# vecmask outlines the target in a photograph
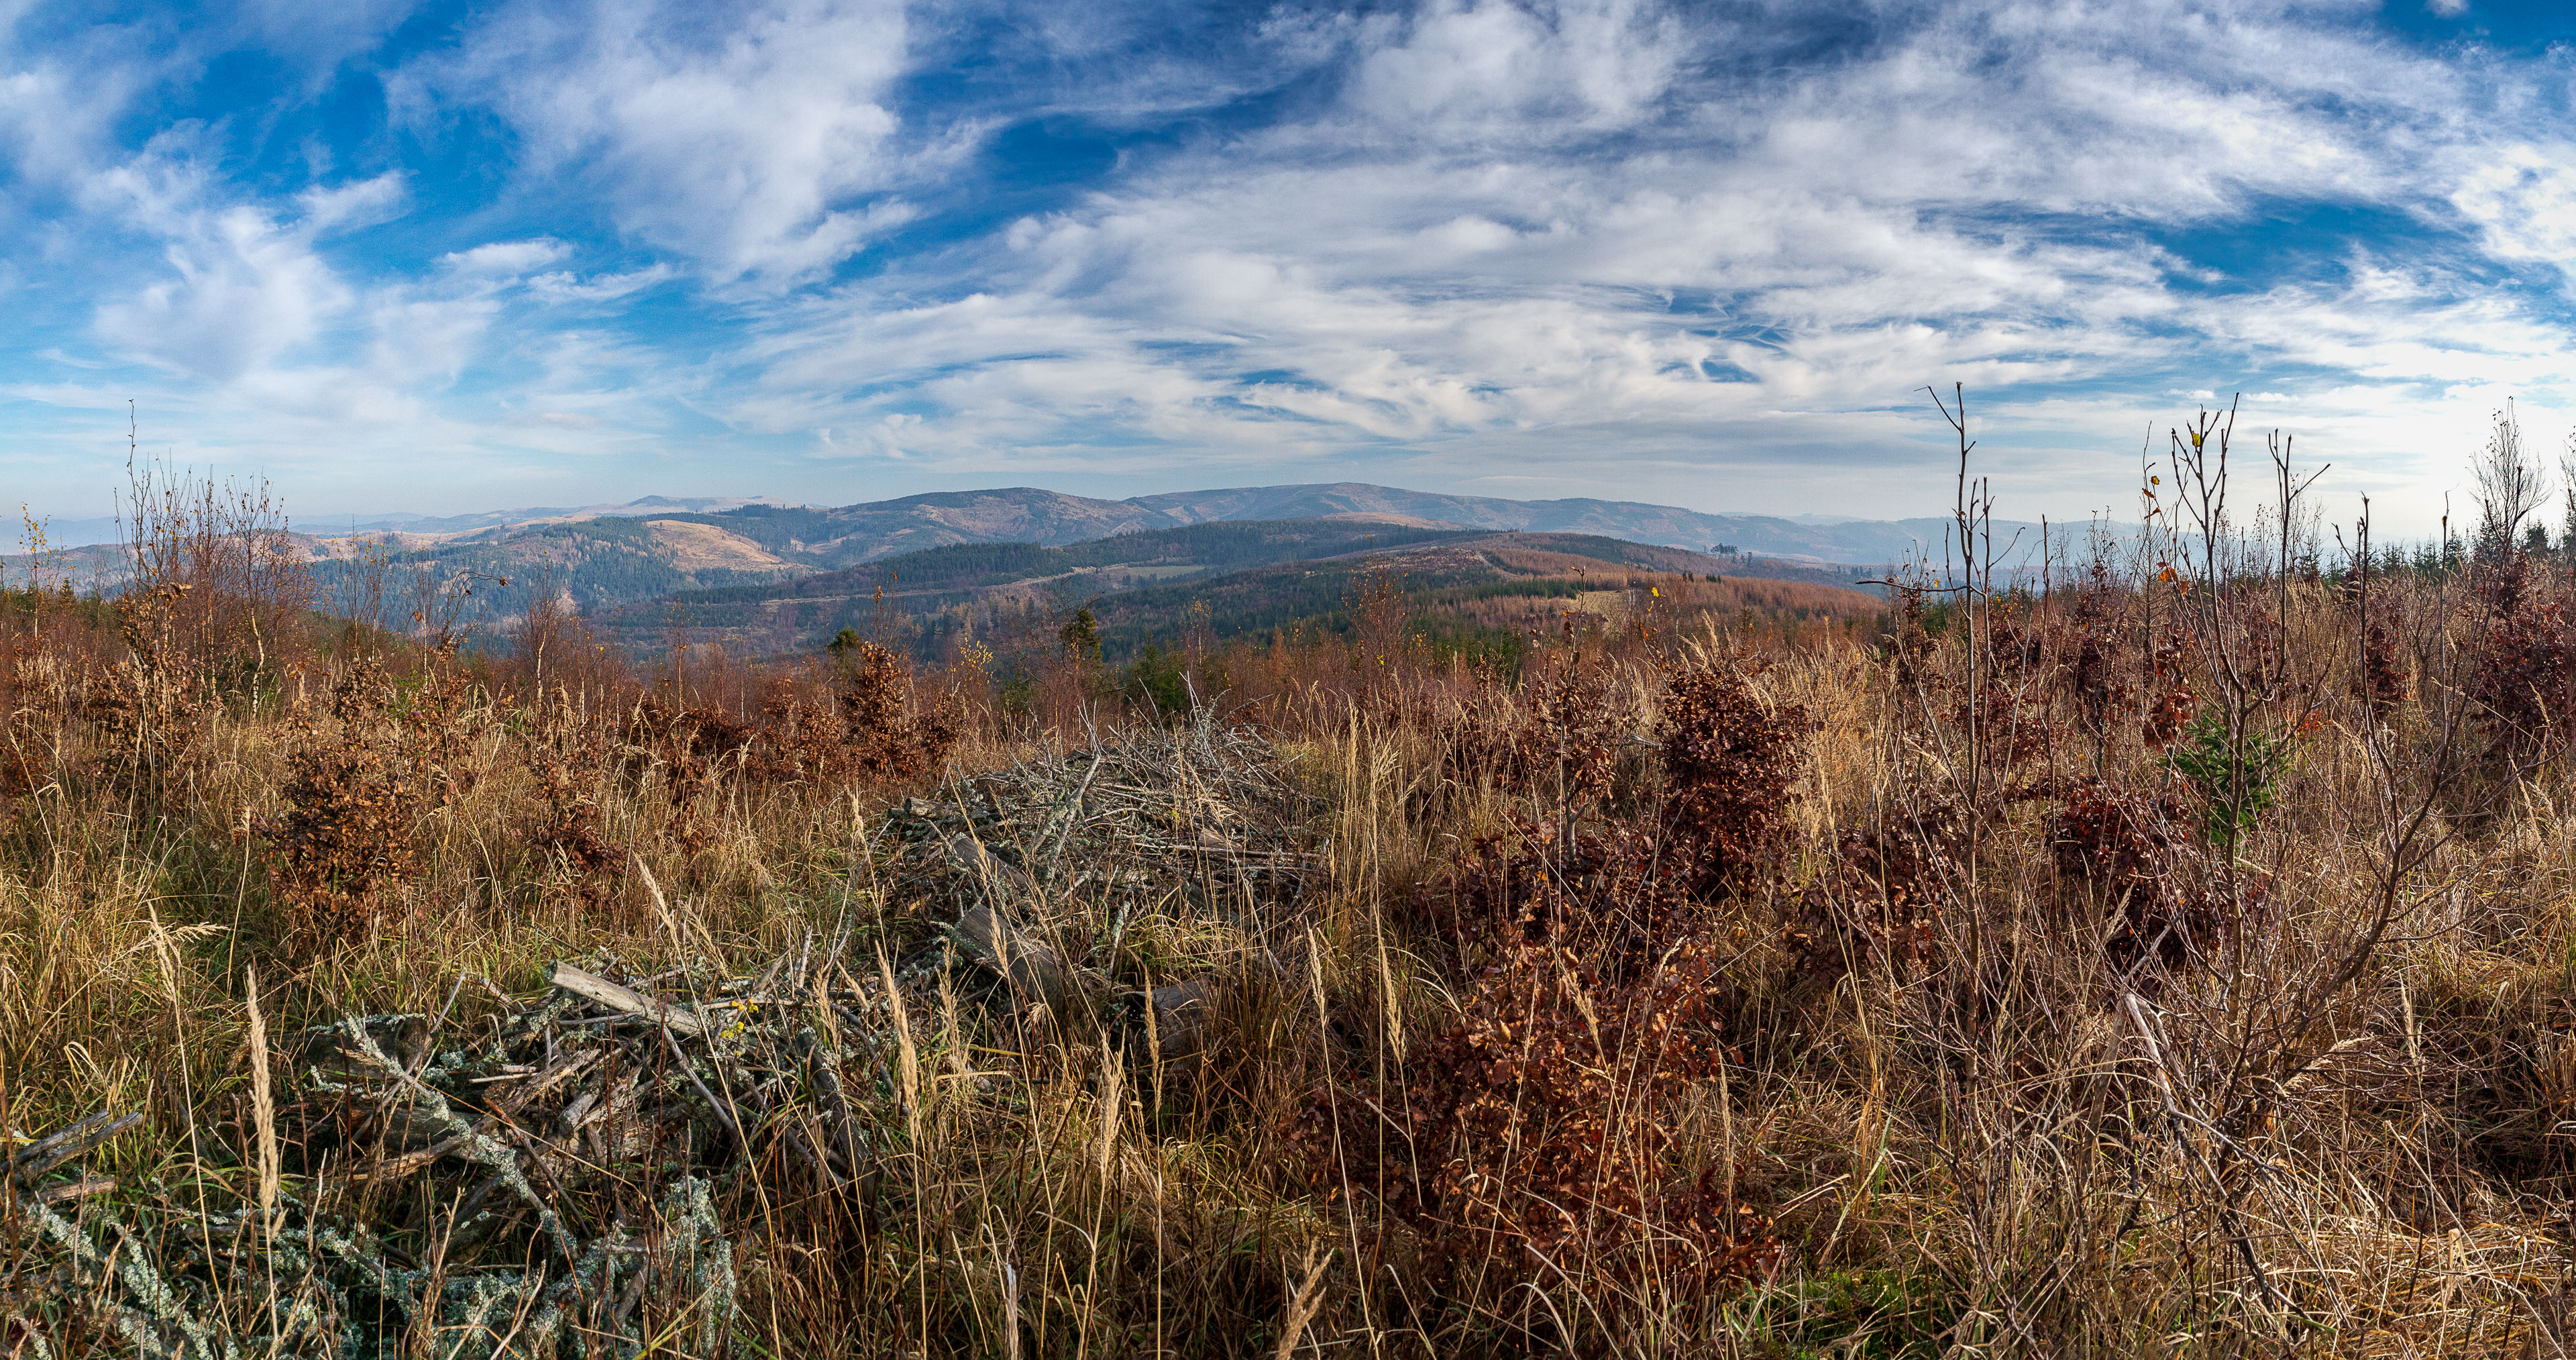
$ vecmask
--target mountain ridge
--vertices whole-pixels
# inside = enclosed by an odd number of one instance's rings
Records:
[[[613,520],[694,523],[739,536],[787,570],[832,570],[929,548],[979,542],[1029,542],[1051,547],[1108,536],[1222,521],[1273,521],[1350,515],[1464,529],[1591,534],[1698,551],[1719,548],[1787,560],[1877,567],[1940,551],[1948,519],[1863,520],[1813,514],[1789,517],[1705,512],[1647,502],[1593,498],[1520,500],[1343,481],[1199,489],[1106,499],[1025,486],[930,492],[830,508],[771,498],[648,496],[621,503],[573,507],[542,506],[445,516],[405,513],[306,520],[298,531],[323,545],[373,539],[403,551],[443,552],[467,544],[498,545],[532,534],[557,535],[567,527]],[[64,521],[52,539],[57,548],[114,542],[113,521]],[[2008,539],[2017,528],[2036,535],[2038,525],[1997,524]]]

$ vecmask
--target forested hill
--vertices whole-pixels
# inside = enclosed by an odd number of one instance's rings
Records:
[[[1173,529],[1135,532],[1059,546],[1025,542],[954,545],[911,553],[866,566],[812,575],[790,581],[691,591],[678,598],[689,604],[751,603],[772,599],[873,598],[879,590],[906,599],[1048,579],[1107,572],[1122,578],[1143,575],[1178,577],[1399,545],[1475,536],[1474,530],[1421,528],[1352,518],[1208,523]]]
[[[1111,656],[1190,633],[1217,639],[1295,626],[1335,628],[1349,598],[1371,572],[1383,572],[1397,588],[1442,610],[1490,597],[1572,600],[1622,588],[1631,573],[1702,582],[1720,578],[1795,581],[1846,614],[1878,608],[1847,577],[1778,563],[1725,561],[1684,550],[1590,535],[1498,533],[1413,528],[1348,519],[1202,524],[1054,548],[1030,544],[964,545],[906,555],[866,568],[774,583],[689,591],[596,617],[593,625],[640,653],[682,638],[764,656],[812,650],[847,628],[880,635],[901,634],[924,660],[939,658],[953,642],[1048,636],[1078,609],[1090,608]]]

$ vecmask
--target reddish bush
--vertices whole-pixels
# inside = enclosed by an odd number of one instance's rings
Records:
[[[1526,1282],[1657,1279],[1663,1288],[1693,1295],[1772,1269],[1781,1251],[1766,1219],[1730,1198],[1719,1173],[1690,1171],[1677,1141],[1689,1093],[1713,1077],[1732,1006],[1707,898],[1768,859],[1811,726],[1796,706],[1766,704],[1735,670],[1671,669],[1656,731],[1665,767],[1661,786],[1623,800],[1620,753],[1628,729],[1606,679],[1570,658],[1539,670],[1501,718],[1475,733],[1474,759],[1501,784],[1546,796],[1505,834],[1478,838],[1451,864],[1444,891],[1465,957],[1478,960],[1458,1023],[1424,1043],[1400,1088],[1374,1092],[1346,1082],[1322,1091],[1291,1131],[1320,1186],[1364,1185],[1419,1233],[1435,1258]]]
[[[919,778],[939,770],[963,732],[963,716],[952,694],[926,704],[917,697],[908,668],[887,649],[860,641],[839,658],[841,673],[836,685],[810,675],[772,675],[763,684],[753,716],[740,719],[710,704],[681,704],[659,695],[646,695],[630,710],[620,734],[633,755],[629,778],[639,781],[650,768],[663,770],[666,794],[674,810],[672,836],[685,852],[702,851],[710,838],[702,815],[728,767],[754,785],[839,789],[881,780]]]
[[[2482,574],[2484,598],[2491,612],[2480,639],[2469,691],[2481,706],[2489,741],[2498,756],[2509,765],[2529,768],[2566,749],[2570,714],[2576,714],[2576,623],[2561,600],[2541,600],[2533,583],[2527,555],[2516,552],[2508,564]]]
[[[1781,815],[1803,770],[1802,743],[1814,726],[1796,704],[1767,705],[1736,671],[1686,667],[1669,674],[1657,728],[1665,776],[1663,819],[1668,853],[1685,857],[1696,888],[1706,891],[1748,867],[1767,850],[1777,836]]]
[[[2108,731],[2111,713],[2127,705],[2132,687],[2120,664],[2119,612],[2122,595],[2112,584],[2107,564],[2096,560],[2085,583],[2077,590],[2067,623],[2071,638],[2062,681],[2086,730],[2098,738]]]
[[[2171,965],[2199,956],[2216,941],[2227,920],[2226,899],[2186,880],[2199,843],[2191,831],[2200,821],[2176,798],[2143,796],[2097,778],[2078,781],[2050,814],[2044,831],[2060,876],[2093,888],[2101,905],[2117,914],[2118,926],[2105,945],[2108,958],[2125,968],[2151,953]]]
[[[1685,1297],[1770,1271],[1782,1252],[1766,1218],[1729,1198],[1719,1173],[1686,1168],[1678,1138],[1691,1092],[1713,1080],[1731,1007],[1717,941],[1647,829],[1629,825],[1563,838],[1543,825],[1479,843],[1456,885],[1461,914],[1496,925],[1455,1026],[1435,1035],[1409,1060],[1407,1084],[1376,1092],[1348,1079],[1321,1092],[1289,1132],[1318,1188],[1366,1187],[1451,1271],[1471,1266],[1491,1283],[1655,1279]]]
[[[1506,793],[1537,796],[1567,809],[1592,806],[1612,796],[1637,722],[1633,697],[1614,668],[1577,650],[1551,654],[1533,670],[1515,693],[1497,685],[1484,688],[1456,711],[1445,766],[1447,776],[1471,787],[1486,783]]]
[[[428,821],[471,787],[474,777],[462,758],[487,719],[469,704],[468,682],[445,663],[413,695],[399,695],[377,660],[364,657],[344,670],[329,690],[328,711],[335,725],[326,731],[300,699],[287,718],[303,743],[287,756],[288,778],[279,790],[283,810],[256,827],[269,846],[271,878],[290,938],[301,948],[320,948],[367,929],[381,912],[383,891],[416,875]]]
[[[2366,623],[2359,670],[2354,683],[2355,697],[2362,699],[2375,713],[2385,713],[2404,703],[2409,696],[2401,657],[2386,627],[2377,620]]]
[[[631,851],[607,838],[597,793],[612,761],[613,750],[601,726],[584,721],[562,689],[552,701],[539,699],[532,736],[523,758],[536,787],[533,814],[526,832],[528,843],[557,867],[558,877],[573,896],[594,909],[605,905]]]
[[[1965,874],[1963,817],[1954,805],[1938,803],[1890,818],[1874,829],[1847,833],[1834,860],[1802,891],[1800,915],[1789,933],[1802,971],[1835,976],[1864,961],[1880,961],[1891,967],[1906,968],[1932,955],[1943,907],[1955,897]]]

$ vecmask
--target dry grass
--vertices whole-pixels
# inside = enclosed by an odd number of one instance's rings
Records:
[[[1557,626],[1518,683],[1427,662],[1386,618],[1351,642],[1191,659],[1235,677],[1237,709],[1169,724],[1120,709],[1076,656],[1031,720],[993,714],[973,666],[912,676],[876,652],[774,673],[699,654],[639,681],[549,612],[517,659],[478,666],[421,638],[289,627],[171,552],[111,624],[94,605],[16,594],[0,619],[0,1121],[13,1151],[0,1315],[12,1353],[990,1355],[2561,1354],[2576,1076],[2576,834],[2557,696],[2576,674],[2575,583],[2547,562],[2357,582],[2241,554],[2159,578],[2153,562],[2114,564],[2041,602],[1992,587],[1903,601],[1886,639]],[[646,1020],[548,988],[565,960],[637,991]],[[35,1140],[99,1114],[141,1117],[70,1157]]]

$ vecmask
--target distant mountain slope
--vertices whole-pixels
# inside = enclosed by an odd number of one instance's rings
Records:
[[[834,508],[720,499],[648,497],[619,505],[564,510],[544,507],[445,517],[394,515],[352,521],[352,533],[326,519],[304,522],[300,534],[317,558],[342,558],[379,547],[442,570],[510,575],[553,560],[584,607],[615,607],[675,590],[852,568],[932,548],[1003,542],[1055,547],[1123,535],[1219,523],[1355,519],[1387,528],[1570,533],[1796,563],[1878,566],[1941,553],[1947,520],[1843,521],[1709,514],[1670,506],[1583,498],[1534,501],[1455,495],[1346,482],[1198,490],[1110,501],[1027,487],[932,493]],[[79,586],[113,587],[120,555],[96,548],[73,550],[61,563]],[[1995,529],[2033,553],[2040,538],[2036,526],[1998,523]],[[684,543],[684,525],[701,525],[726,537],[699,536]],[[23,572],[24,558],[0,558],[0,571]]]
[[[1348,516],[1393,526],[1590,534],[1633,542],[1706,550],[1722,545],[1731,551],[1794,561],[1882,565],[1941,550],[1946,519],[1804,523],[1771,517],[1714,515],[1669,506],[1588,499],[1521,501],[1430,493],[1356,483],[1212,489],[1107,501],[1028,487],[937,493],[831,508],[754,504],[714,512],[658,514],[655,519],[700,522],[753,541],[789,566],[828,570],[858,566],[929,548],[1006,541],[1053,547],[1124,534],[1222,522],[1310,520]],[[472,542],[503,542],[519,534],[558,528],[556,524],[490,528],[469,536]]]
[[[1057,545],[1176,526],[1171,518],[1127,502],[1098,500],[1035,488],[1017,487],[981,491],[934,493],[828,509],[752,505],[703,517],[705,522],[740,533],[779,553],[818,567],[850,566],[909,552],[958,544],[1016,542]]]
[[[1379,548],[1475,537],[1477,530],[1425,529],[1356,517],[1272,522],[1226,522],[1121,534],[1063,545],[1024,543],[953,544],[892,557],[864,566],[766,583],[752,582],[678,593],[669,601],[642,602],[596,617],[593,626],[628,635],[665,630],[681,615],[692,632],[764,652],[810,649],[845,626],[870,627],[879,608],[910,618],[977,606],[1049,610],[1155,583],[1184,583],[1264,564],[1332,557]]]
[[[320,540],[312,571],[325,599],[337,598],[356,579],[375,569],[406,582],[425,572],[433,579],[502,578],[515,583],[510,591],[483,590],[461,622],[487,626],[516,611],[530,590],[542,585],[589,613],[694,589],[807,575],[812,568],[784,560],[748,537],[719,528],[699,518],[614,518],[521,526],[494,540],[475,537],[444,541],[398,540],[389,561],[374,567],[365,539]]]
[[[1890,565],[1926,551],[1937,556],[1951,524],[1945,517],[1890,521],[1844,520],[1824,522],[1763,516],[1711,514],[1655,504],[1582,498],[1529,501],[1423,492],[1359,483],[1335,483],[1195,491],[1136,497],[1129,502],[1189,522],[1252,518],[1281,520],[1350,512],[1402,516],[1477,528],[1592,534],[1632,541],[1703,550],[1722,544],[1746,553],[1860,565]],[[2005,538],[2022,529],[2035,545],[2039,526],[1997,522]]]
[[[1156,642],[1171,646],[1196,626],[1216,641],[1277,631],[1336,632],[1348,626],[1348,603],[1369,572],[1386,571],[1403,589],[1415,628],[1428,636],[1473,644],[1471,651],[1517,653],[1530,628],[1553,628],[1567,612],[1622,623],[1653,613],[1666,629],[1689,626],[1702,614],[1730,615],[1751,610],[1771,618],[1849,623],[1877,618],[1887,609],[1883,599],[1835,581],[1718,574],[1713,560],[1699,553],[1590,535],[1511,533],[1466,536],[1310,561],[1273,564],[1187,583],[1157,584],[1104,597],[1094,604],[1105,652],[1115,660]]]
[[[1829,590],[1832,598],[1871,599],[1829,573],[1773,563],[1727,563],[1687,550],[1590,535],[1423,528],[1354,514],[1283,521],[1213,522],[1055,546],[1022,543],[950,545],[830,573],[688,591],[594,616],[593,627],[649,651],[678,627],[689,636],[761,655],[813,650],[845,627],[869,630],[899,620],[932,656],[947,637],[1051,629],[1078,605],[1094,607],[1114,650],[1199,627],[1224,637],[1332,615],[1359,573],[1384,563],[1414,592],[1491,586],[1534,574],[1580,581],[1587,570],[1624,580],[1628,572],[1793,580]]]
[[[1723,519],[1671,506],[1592,500],[1525,501],[1420,492],[1360,483],[1335,483],[1172,493],[1134,498],[1134,503],[1188,522],[1244,518],[1283,519],[1350,513],[1397,515],[1477,528],[1601,534],[1636,541],[1702,548],[1715,541],[1705,536],[1710,525]]]
[[[666,497],[655,495],[620,504],[601,504],[582,507],[535,507],[447,516],[426,516],[401,512],[368,516],[323,516],[298,525],[303,531],[325,536],[358,533],[399,533],[409,535],[451,535],[510,528],[530,524],[567,522],[604,518],[647,518],[671,514],[722,512],[750,505],[774,504],[764,498],[724,497]]]
[[[1058,545],[1023,542],[957,544],[917,551],[864,566],[806,576],[792,582],[698,591],[687,597],[690,603],[873,596],[882,586],[892,598],[923,599],[1040,581],[1075,580],[1097,574],[1174,577],[1470,535],[1474,530],[1414,527],[1355,516],[1287,521],[1223,522],[1121,534]]]

